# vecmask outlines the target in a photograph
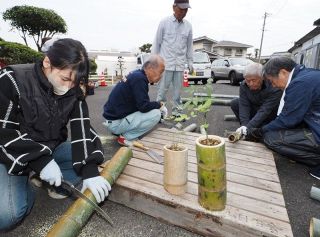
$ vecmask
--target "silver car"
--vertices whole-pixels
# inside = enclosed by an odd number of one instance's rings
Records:
[[[211,65],[211,76],[213,80],[213,82],[215,82],[220,79],[226,79],[230,80],[230,84],[234,85],[238,85],[244,78],[243,77],[243,72],[245,68],[245,66],[253,62],[252,60],[244,58],[221,58],[213,61]]]

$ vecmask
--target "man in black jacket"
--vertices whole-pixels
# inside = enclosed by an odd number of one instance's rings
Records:
[[[153,55],[145,62],[142,69],[131,72],[124,81],[119,82],[112,91],[107,102],[104,106],[104,111],[103,115],[106,120],[105,125],[113,134],[119,135],[118,139],[118,143],[122,145],[130,145],[130,141],[135,139],[149,131],[160,121],[161,113],[165,116],[167,115],[167,110],[162,102],[150,101],[148,93],[149,89],[147,84],[152,83],[156,83],[160,81],[164,68],[164,61],[159,55]]]
[[[262,65],[257,63],[252,63],[247,66],[245,70],[244,75],[245,80],[241,83],[240,88],[240,97],[231,101],[231,108],[236,116],[239,120],[241,125],[236,131],[246,136],[248,128],[256,128],[268,123],[273,120],[276,116],[279,103],[282,95],[282,91],[278,89],[273,88],[269,81],[263,80],[262,73]]]

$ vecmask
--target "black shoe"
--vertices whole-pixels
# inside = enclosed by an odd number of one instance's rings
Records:
[[[65,189],[60,186],[59,187],[51,186],[46,190],[48,190],[48,194],[51,198],[56,199],[62,199],[72,196],[72,193],[69,191]]]
[[[315,168],[310,169],[309,174],[313,177],[319,180],[320,180],[320,166],[316,166]]]

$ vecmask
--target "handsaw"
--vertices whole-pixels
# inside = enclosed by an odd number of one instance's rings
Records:
[[[133,141],[132,144],[134,146],[143,150],[154,160],[158,163],[161,164],[163,163],[163,158],[156,152],[147,147],[145,147],[142,143],[137,141]]]
[[[63,180],[62,179],[61,187],[69,191],[75,196],[79,197],[84,200],[91,205],[98,214],[102,216],[105,220],[111,224],[111,226],[114,226],[114,224],[112,220],[104,210],[102,209],[94,202],[86,196],[74,186],[74,185],[67,181]]]

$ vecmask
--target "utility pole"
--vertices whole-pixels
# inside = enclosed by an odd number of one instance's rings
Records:
[[[263,42],[265,27],[266,18],[269,14],[266,12],[265,11],[264,18],[262,32],[260,47],[259,52],[258,62],[260,63],[261,55],[262,46]]]

